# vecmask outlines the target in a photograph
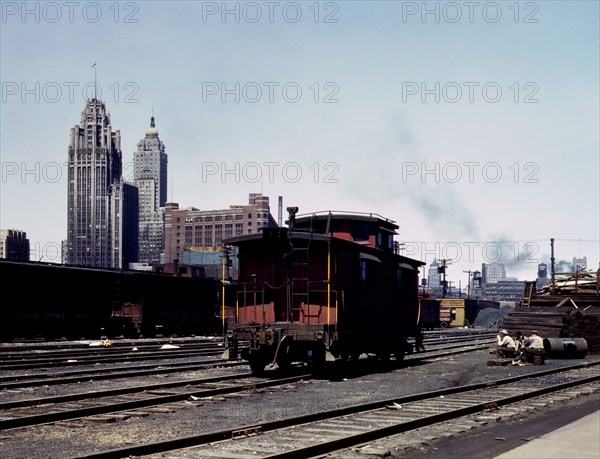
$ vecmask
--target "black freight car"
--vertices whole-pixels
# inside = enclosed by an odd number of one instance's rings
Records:
[[[420,308],[419,323],[422,329],[432,329],[441,327],[440,305],[440,301],[436,299],[428,298],[420,298],[419,302],[420,304]]]
[[[290,208],[289,228],[263,229],[262,233],[235,237],[225,242],[239,247],[239,283],[235,292],[229,295],[228,304],[235,304],[232,323],[228,324],[225,355],[235,359],[239,355],[240,341],[250,341],[242,354],[254,371],[262,371],[267,364],[275,363],[284,368],[292,361],[302,361],[318,366],[329,360],[353,358],[363,353],[375,354],[386,360],[393,354],[399,360],[412,349],[405,338],[419,335],[418,269],[425,263],[395,254],[393,237],[398,227],[393,221],[374,214],[330,212],[295,217],[296,208]]]
[[[23,262],[0,260],[0,277],[4,285],[14,288],[13,299],[3,301],[0,325],[0,340],[43,338],[96,339],[102,336],[139,336],[207,334],[216,332],[216,321],[218,286],[216,282],[208,279],[190,278],[147,272],[111,270],[32,262]]]

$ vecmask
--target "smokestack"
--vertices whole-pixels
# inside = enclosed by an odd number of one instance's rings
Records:
[[[283,203],[283,199],[282,196],[279,196],[278,199],[278,226],[281,227],[282,227],[283,223],[282,218]]]
[[[551,285],[550,290],[551,294],[554,294],[555,280],[555,268],[554,247],[554,238],[551,238]]]

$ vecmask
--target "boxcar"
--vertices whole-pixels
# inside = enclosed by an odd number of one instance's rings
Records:
[[[81,338],[96,339],[102,336],[131,336],[181,335],[215,333],[218,285],[214,281],[207,279],[187,278],[147,272],[110,270],[33,262],[24,262],[0,260],[0,276],[4,285],[15,290],[11,299],[3,302],[0,325],[0,340],[9,341],[18,338],[39,338],[54,339],[63,337],[77,339]]]
[[[419,323],[422,329],[432,329],[441,327],[440,301],[436,299],[426,298],[420,298],[419,302],[420,304],[420,308]]]
[[[248,360],[253,371],[262,371],[268,363],[286,367],[293,361],[302,361],[318,367],[328,360],[353,358],[363,353],[375,354],[384,360],[393,355],[399,360],[412,349],[406,337],[419,335],[418,271],[424,263],[394,253],[394,236],[398,227],[393,221],[374,214],[322,213],[295,217],[295,208],[290,208],[289,228],[263,229],[261,233],[236,237],[225,241],[239,248],[239,284],[227,303],[234,304],[233,321],[227,327],[225,356],[238,358],[241,340],[249,342],[249,347],[243,348],[242,357]]]

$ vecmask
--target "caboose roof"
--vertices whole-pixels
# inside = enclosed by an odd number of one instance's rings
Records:
[[[226,244],[241,247],[258,243],[268,240],[274,241],[288,238],[290,230],[284,226],[277,228],[264,228],[261,232],[233,237],[222,241]],[[356,242],[350,241],[326,234],[311,232],[304,229],[295,229],[291,231],[291,239],[301,239],[305,240],[310,239],[313,241],[333,241],[338,244],[345,244],[364,254],[371,254],[377,257],[382,251]],[[412,266],[423,266],[427,263],[397,254],[392,254],[397,257],[399,263],[406,263]]]
[[[304,227],[312,223],[328,221],[338,223],[341,221],[345,221],[355,223],[369,223],[374,224],[380,228],[391,232],[397,234],[395,231],[400,227],[392,220],[375,213],[367,213],[343,211],[318,211],[318,212],[296,215],[295,220],[296,226]],[[289,220],[285,222],[289,225]]]

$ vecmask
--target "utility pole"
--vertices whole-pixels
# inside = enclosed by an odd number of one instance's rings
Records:
[[[551,278],[550,293],[554,295],[555,283],[555,267],[554,246],[554,238],[551,238]]]
[[[443,289],[443,293],[442,297],[445,298],[446,296],[447,287],[446,278],[446,269],[452,260],[453,259],[441,259],[442,265],[438,268],[438,272],[442,274],[443,277],[442,282]]]
[[[470,297],[471,279],[471,277],[472,271],[470,270],[466,271],[463,271],[463,273],[468,273],[468,277],[467,292],[467,299],[471,298]]]
[[[401,243],[397,241],[394,241],[393,244],[393,253],[397,255],[400,255],[400,252],[404,250],[405,250],[405,243]]]

